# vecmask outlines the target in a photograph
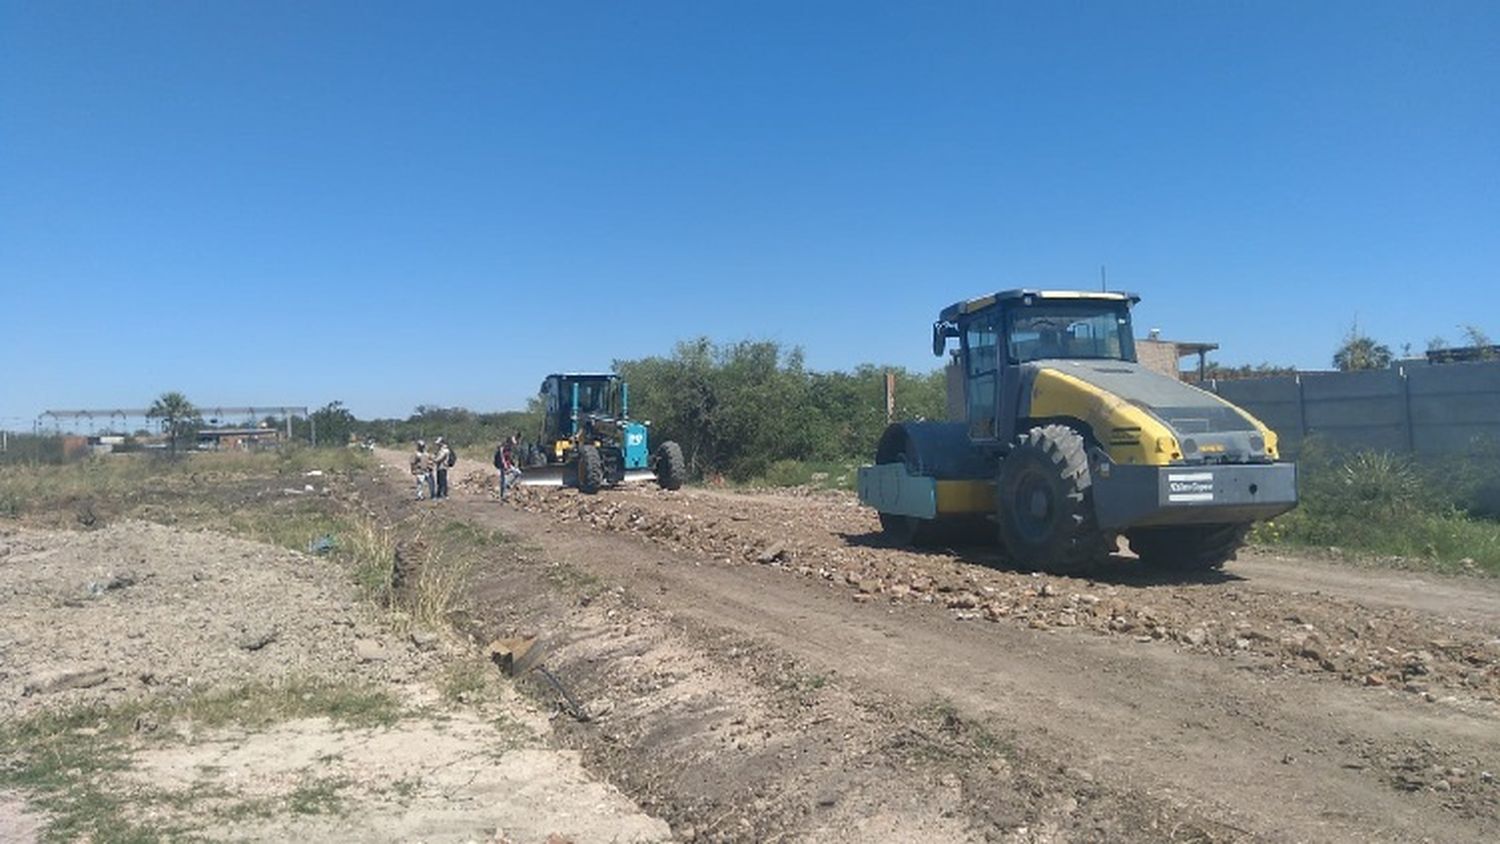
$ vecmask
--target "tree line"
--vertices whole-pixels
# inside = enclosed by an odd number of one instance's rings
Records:
[[[702,337],[678,343],[669,354],[613,361],[613,368],[630,386],[631,416],[652,422],[652,441],[674,440],[681,444],[694,476],[723,475],[739,481],[763,476],[772,465],[782,461],[827,462],[869,458],[886,422],[885,382],[888,372],[895,377],[895,420],[946,418],[946,387],[943,369],[924,372],[864,363],[844,372],[807,369],[802,349],[770,341],[715,342]],[[393,446],[443,436],[469,456],[485,459],[502,439],[519,431],[523,442],[537,441],[543,419],[539,399],[532,398],[525,409],[484,413],[460,407],[419,406],[406,418],[359,419],[339,401],[330,402],[305,417],[291,419],[292,439],[310,443],[315,428],[318,445],[336,446],[369,441]],[[179,391],[160,395],[150,409],[175,451],[181,441],[191,442],[204,423],[198,409]],[[1388,368],[1394,357],[1389,347],[1361,332],[1356,324],[1346,335],[1333,356],[1334,367],[1345,371]],[[1211,378],[1250,378],[1292,373],[1296,369],[1266,363],[1236,367],[1210,363],[1205,374]],[[1495,355],[1487,335],[1475,326],[1462,326],[1466,342],[1481,358]],[[1442,338],[1433,338],[1428,349],[1446,348]],[[287,421],[267,419],[265,426],[282,427]]]
[[[806,368],[802,349],[764,340],[717,344],[704,337],[679,343],[669,355],[614,361],[613,369],[630,385],[632,415],[651,421],[653,441],[675,440],[681,445],[694,475],[722,474],[737,480],[759,477],[776,461],[830,461],[870,457],[886,421],[885,373],[895,374],[895,419],[945,419],[946,395],[943,371],[915,372],[902,368],[863,364],[850,371],[817,371]]]

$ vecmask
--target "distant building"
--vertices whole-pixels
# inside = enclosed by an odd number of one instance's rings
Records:
[[[1438,364],[1464,362],[1500,360],[1500,345],[1486,345],[1436,349],[1430,350],[1425,353],[1427,363]]]
[[[127,438],[122,435],[94,435],[87,438],[90,450],[95,455],[103,455],[112,453],[123,448],[127,442]]]
[[[1197,355],[1198,381],[1203,380],[1207,365],[1206,356],[1208,352],[1217,350],[1219,346],[1215,343],[1161,340],[1157,331],[1153,330],[1151,337],[1136,339],[1136,350],[1138,361],[1147,368],[1181,380],[1181,358]]]
[[[281,431],[276,428],[234,428],[202,429],[197,432],[197,449],[220,451],[227,450],[239,450],[243,451],[275,446],[281,439]]]

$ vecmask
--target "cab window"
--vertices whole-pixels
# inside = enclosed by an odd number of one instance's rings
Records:
[[[987,439],[995,436],[998,366],[998,329],[994,314],[975,319],[964,327],[964,337],[966,368],[965,392],[970,436],[977,439]]]
[[[1135,361],[1135,354],[1129,312],[1125,307],[1108,302],[1086,302],[1044,302],[1010,310],[1008,315],[1007,354],[1009,362],[1016,363],[1047,359],[1082,359]]]

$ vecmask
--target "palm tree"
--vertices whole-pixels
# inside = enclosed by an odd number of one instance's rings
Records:
[[[1371,337],[1358,333],[1357,328],[1353,328],[1333,356],[1333,366],[1342,371],[1384,369],[1389,367],[1393,358],[1391,350],[1388,346],[1378,343]]]
[[[156,399],[147,414],[149,418],[161,419],[163,428],[169,433],[171,454],[176,457],[179,436],[190,433],[200,425],[202,420],[199,412],[189,400],[180,392],[173,391],[164,393]]]

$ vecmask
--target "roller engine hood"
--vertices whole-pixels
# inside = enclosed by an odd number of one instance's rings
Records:
[[[1022,364],[1022,416],[1032,418],[1074,417],[1087,424],[1115,462],[1141,464],[1256,463],[1276,460],[1277,436],[1249,414],[1212,394],[1132,362],[1109,360],[1045,359]]]
[[[1179,437],[1203,434],[1259,431],[1255,421],[1242,411],[1210,393],[1149,369],[1138,363],[1115,361],[1049,360],[1037,362],[1042,366],[1063,372],[1146,410],[1170,427]]]

